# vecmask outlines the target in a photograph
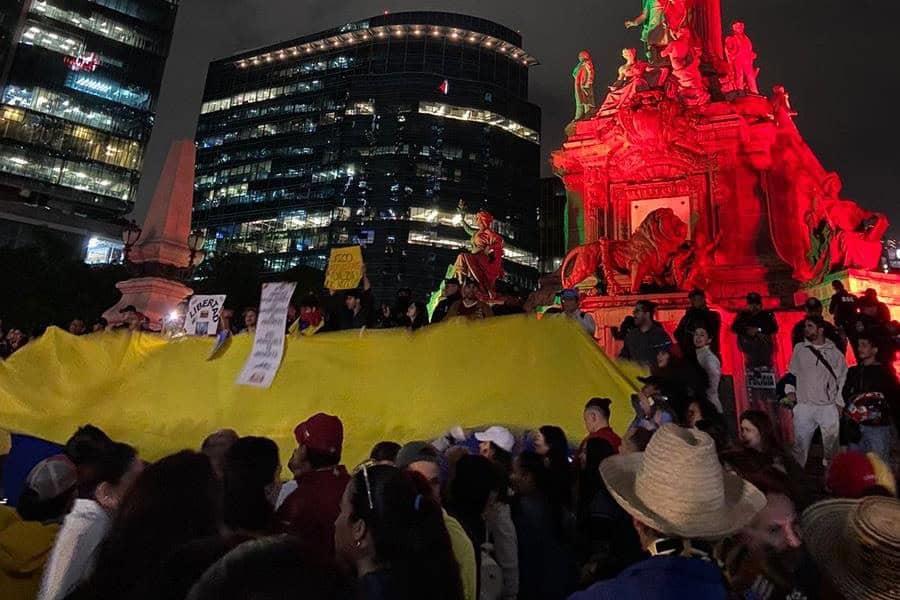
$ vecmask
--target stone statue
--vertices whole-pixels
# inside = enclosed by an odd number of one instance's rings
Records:
[[[595,70],[590,54],[586,51],[581,51],[578,56],[579,63],[573,71],[574,87],[576,108],[574,120],[578,120],[586,116],[596,105],[594,90]]]
[[[661,64],[661,52],[671,41],[671,33],[684,25],[687,15],[685,0],[644,0],[641,14],[634,18],[625,22],[625,27],[630,28],[642,26],[641,40],[646,46],[647,57],[651,64]]]
[[[605,116],[614,112],[624,105],[633,97],[635,93],[647,87],[644,75],[649,65],[645,62],[637,60],[637,51],[633,48],[624,48],[621,53],[625,63],[619,67],[617,80],[609,88],[608,93],[600,109],[600,114]]]
[[[489,212],[482,210],[475,214],[475,228],[469,226],[464,215],[465,205],[461,200],[458,210],[463,214],[462,225],[467,234],[471,236],[471,249],[458,255],[454,267],[456,277],[462,282],[469,279],[477,282],[481,294],[485,297],[491,299],[496,297],[496,282],[504,273],[502,262],[504,251],[504,243],[502,237],[491,229],[493,217]]]
[[[623,291],[614,278],[618,272],[630,275],[630,294],[639,293],[641,284],[646,277],[652,278],[657,284],[665,285],[672,279],[669,271],[672,261],[681,251],[687,240],[688,226],[669,208],[659,208],[649,213],[628,240],[618,240],[600,239],[595,242],[577,247],[568,253],[561,268],[561,278],[564,288],[573,287],[596,273],[600,269],[609,295],[615,296]]]
[[[773,109],[773,116],[778,127],[796,127],[793,122],[793,117],[797,115],[797,112],[793,110],[790,101],[790,96],[782,84],[773,86],[771,102]]]
[[[693,45],[693,37],[688,27],[682,27],[673,33],[672,41],[662,50],[661,55],[669,59],[672,67],[672,75],[677,85],[676,95],[686,104],[690,106],[702,105],[708,102],[710,98],[705,81],[700,72],[700,57]]]
[[[727,91],[748,92],[754,94],[759,94],[757,83],[758,70],[753,64],[757,56],[754,51],[752,42],[745,33],[745,24],[740,21],[735,21],[731,27],[733,33],[725,38],[725,51],[729,69]]]

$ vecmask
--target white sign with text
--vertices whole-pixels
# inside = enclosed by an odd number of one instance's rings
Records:
[[[297,282],[263,283],[257,325],[251,352],[237,380],[238,384],[264,388],[270,387],[280,366],[283,357],[285,341],[285,332],[288,307]]]
[[[226,295],[195,295],[190,300],[184,324],[185,331],[188,335],[213,336],[217,334],[221,311],[226,299]]]

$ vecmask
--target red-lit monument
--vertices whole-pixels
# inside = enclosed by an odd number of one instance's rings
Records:
[[[555,173],[564,181],[568,198],[568,246],[571,250],[560,272],[563,286],[577,286],[584,291],[582,308],[595,314],[600,342],[611,354],[617,350],[608,328],[619,324],[639,297],[652,299],[660,305],[659,319],[673,327],[687,303],[684,291],[696,286],[706,289],[728,324],[750,290],[762,293],[766,308],[777,309],[781,330],[778,364],[783,365],[789,355],[789,329],[800,316],[795,307],[808,295],[828,299],[832,279],[841,278],[852,293],[874,286],[887,304],[900,307],[900,287],[896,278],[871,272],[879,263],[887,219],[841,197],[841,180],[822,166],[797,129],[785,87],[776,85],[769,98],[757,92],[754,48],[741,23],[735,22],[723,40],[720,0],[646,0],[643,13],[625,25],[642,28],[643,48],[622,50],[625,63],[599,105],[568,125],[564,146],[551,155]],[[726,371],[735,373],[737,396],[742,396],[741,360],[733,338],[723,332],[723,355]]]

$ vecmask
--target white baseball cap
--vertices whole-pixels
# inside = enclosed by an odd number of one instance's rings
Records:
[[[475,439],[481,442],[491,442],[507,452],[512,452],[515,443],[515,439],[513,435],[507,428],[500,426],[493,426],[482,432],[478,432],[474,434]]]

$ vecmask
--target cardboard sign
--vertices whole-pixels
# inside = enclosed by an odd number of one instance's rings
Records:
[[[225,301],[226,295],[195,295],[190,300],[184,326],[185,331],[188,335],[213,336],[217,334],[221,311]]]
[[[363,274],[363,262],[360,245],[341,248],[332,248],[325,278],[325,288],[333,290],[343,290],[357,288]]]
[[[269,388],[274,380],[283,358],[285,339],[285,331],[288,307],[297,282],[263,283],[258,320],[252,350],[237,380],[238,384],[262,388]]]
[[[745,372],[746,384],[748,389],[752,389],[775,390],[777,382],[774,371],[768,369],[756,368],[748,368]]]

